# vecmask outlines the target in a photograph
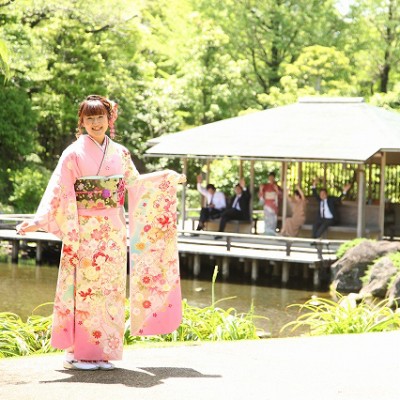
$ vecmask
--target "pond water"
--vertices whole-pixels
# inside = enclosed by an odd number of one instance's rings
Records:
[[[326,293],[280,287],[261,286],[237,283],[217,282],[215,288],[216,299],[220,299],[235,296],[234,299],[227,300],[219,304],[224,310],[232,306],[241,312],[248,312],[253,301],[255,308],[255,314],[270,318],[267,320],[258,320],[257,325],[275,337],[292,335],[288,330],[280,334],[281,327],[290,321],[296,319],[298,312],[297,308],[286,309],[289,304],[302,303],[314,295],[327,297]],[[0,264],[0,311],[9,311],[19,314],[24,320],[40,304],[53,301],[58,272],[58,268],[54,266],[38,266],[20,263],[20,264],[4,263]],[[211,304],[211,277],[209,281],[190,279],[182,279],[182,293],[191,305],[203,307]],[[47,315],[51,313],[52,305],[40,309],[39,314]]]

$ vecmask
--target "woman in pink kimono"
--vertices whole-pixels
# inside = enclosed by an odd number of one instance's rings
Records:
[[[165,171],[140,176],[133,164],[128,150],[105,135],[109,127],[112,139],[114,134],[114,124],[117,117],[117,105],[103,96],[91,95],[80,104],[77,140],[64,151],[52,176],[34,219],[25,221],[16,228],[21,235],[41,229],[61,237],[63,244],[55,301],[52,334],[52,346],[66,350],[65,368],[88,370],[102,369],[109,370],[115,368],[109,360],[120,360],[122,356],[125,320],[127,233],[123,207],[125,190],[129,190],[129,200],[131,271],[131,333],[136,334],[157,334],[171,332],[180,324],[181,306],[179,272],[176,238],[176,185],[185,179],[172,171]],[[82,134],[83,127],[88,134]]]

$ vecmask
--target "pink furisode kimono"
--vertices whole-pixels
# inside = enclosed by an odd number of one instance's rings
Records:
[[[130,282],[131,334],[153,335],[171,332],[179,326],[182,314],[178,256],[176,237],[176,189],[180,175],[172,171],[165,171],[139,176],[127,149],[106,137],[103,148],[87,135],[83,135],[64,151],[54,172],[35,216],[35,222],[44,230],[58,236],[63,242],[55,300],[52,334],[52,345],[57,348],[64,349],[74,346],[74,357],[80,360],[118,360],[122,358],[124,332],[127,265],[127,232],[123,206],[125,191],[128,191],[130,238]]]

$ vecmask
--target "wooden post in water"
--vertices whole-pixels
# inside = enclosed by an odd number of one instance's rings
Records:
[[[282,283],[285,284],[288,282],[289,278],[289,274],[290,264],[286,261],[282,263]]]
[[[16,263],[18,262],[19,248],[20,241],[17,239],[15,239],[11,241],[12,247],[12,251],[11,256],[12,262]]]
[[[194,277],[198,277],[199,276],[201,267],[200,262],[200,255],[198,254],[194,254],[193,261],[193,273]]]
[[[258,261],[257,259],[253,259],[252,261],[251,270],[251,278],[252,282],[255,282],[257,280],[258,276]]]
[[[42,241],[38,240],[36,244],[36,261],[39,265],[42,261],[43,247],[43,245]]]
[[[222,275],[223,279],[227,279],[229,276],[229,257],[225,256],[223,257],[222,266]]]
[[[303,266],[303,279],[306,280],[308,279],[309,275],[309,265],[305,264]]]
[[[312,264],[311,263],[310,268],[314,269],[313,270],[313,283],[314,287],[319,287],[320,285],[320,273],[319,268],[320,268],[318,264],[316,263]]]

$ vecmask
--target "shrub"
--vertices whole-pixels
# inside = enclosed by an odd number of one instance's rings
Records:
[[[328,299],[314,297],[303,304],[295,304],[288,307],[299,307],[299,311],[303,313],[296,320],[285,325],[282,330],[291,327],[293,331],[301,327],[307,327],[311,335],[343,334],[373,332],[380,332],[400,329],[400,313],[391,309],[387,299],[378,302],[374,301],[370,301],[364,298],[360,301],[353,295],[343,296],[336,292],[338,302]]]

